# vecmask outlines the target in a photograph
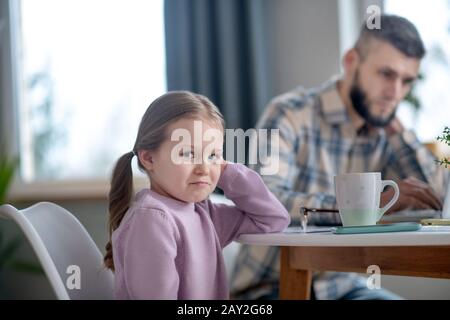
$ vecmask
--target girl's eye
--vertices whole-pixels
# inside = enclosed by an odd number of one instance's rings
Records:
[[[182,153],[181,156],[185,158],[192,158],[194,157],[194,153],[191,151],[186,151]]]
[[[221,158],[222,157],[221,154],[214,154],[216,153],[212,154],[208,157],[209,162],[210,161],[219,161]]]

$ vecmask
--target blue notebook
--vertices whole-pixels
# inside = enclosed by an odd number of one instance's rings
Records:
[[[412,231],[416,231],[421,229],[421,224],[412,222],[404,222],[402,223],[383,224],[377,225],[362,226],[340,227],[335,227],[331,229],[334,234],[350,234],[373,233],[396,232]]]

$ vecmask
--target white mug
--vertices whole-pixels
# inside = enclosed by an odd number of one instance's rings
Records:
[[[370,172],[368,173],[351,173],[339,175],[334,177],[335,183],[336,197],[340,216],[344,227],[346,226],[375,225],[387,210],[392,207],[398,199],[400,191],[397,184],[391,180],[381,180],[381,172]],[[382,208],[380,208],[380,197],[381,193],[387,185],[394,187],[395,192],[393,198]]]

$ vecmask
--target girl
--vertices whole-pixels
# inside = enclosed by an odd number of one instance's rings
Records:
[[[288,226],[290,219],[286,210],[266,187],[258,174],[243,165],[223,162],[221,152],[223,143],[224,121],[218,109],[204,96],[183,91],[166,93],[154,101],[149,107],[142,118],[133,151],[125,154],[118,160],[113,173],[109,198],[109,218],[110,240],[106,246],[105,265],[115,272],[115,296],[119,299],[226,299],[229,295],[224,262],[221,251],[224,247],[243,233],[260,233],[281,231]],[[138,166],[149,176],[150,188],[142,190],[133,198],[131,160],[138,155]],[[236,205],[213,204],[208,198],[217,186],[223,190],[227,198],[231,199]],[[172,141],[181,134],[196,139],[197,143]],[[212,131],[221,133],[213,139],[201,139],[199,144],[196,135],[207,136]]]

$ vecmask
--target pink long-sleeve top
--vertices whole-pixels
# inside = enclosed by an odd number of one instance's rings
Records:
[[[229,291],[222,249],[241,234],[248,233],[264,233],[281,231],[288,226],[290,219],[289,214],[283,206],[267,188],[257,173],[241,164],[229,163],[219,179],[218,187],[222,189],[226,197],[234,202],[235,206],[212,203],[209,199],[196,203],[187,203],[160,195],[149,189],[141,190],[119,226],[112,234],[113,257],[115,266],[115,295],[117,299],[229,299]]]

